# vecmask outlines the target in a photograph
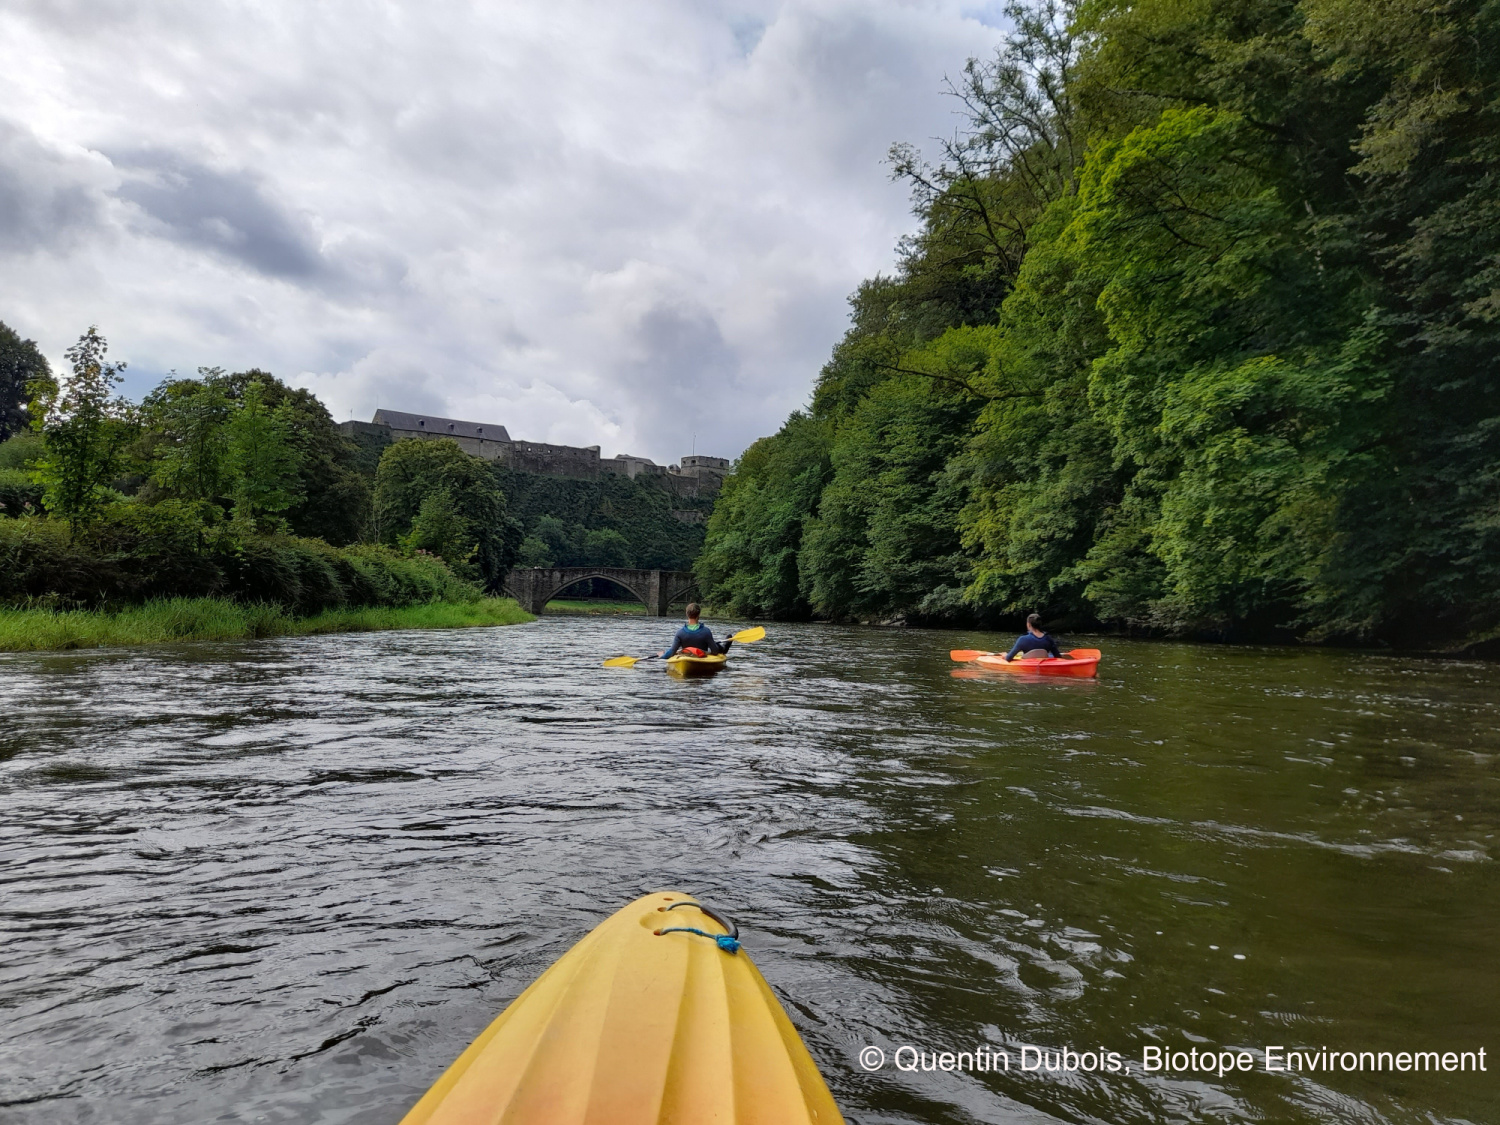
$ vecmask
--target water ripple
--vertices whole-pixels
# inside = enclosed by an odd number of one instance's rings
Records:
[[[945,653],[957,643],[996,648],[997,637],[783,625],[712,682],[598,668],[602,656],[659,644],[660,622],[547,618],[533,626],[0,658],[0,897],[0,1122],[393,1122],[499,1009],[605,914],[647,889],[687,888],[737,915],[750,950],[798,1025],[850,1119],[858,1122],[1475,1121],[1490,1118],[1497,1092],[1486,1076],[1243,1077],[862,1071],[861,1046],[1109,1048],[1136,1059],[1143,1043],[1258,1046],[1296,1039],[1368,1049],[1463,1049],[1492,1035],[1500,877],[1490,859],[1500,818],[1500,675],[1490,666],[1339,653],[1212,649],[1111,641],[1098,683],[1028,683],[1017,677],[953,678]]]

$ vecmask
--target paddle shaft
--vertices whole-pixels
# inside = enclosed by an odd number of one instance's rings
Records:
[[[728,641],[732,643],[754,643],[765,637],[764,627],[757,626],[741,630],[729,637]],[[618,666],[632,667],[637,663],[661,658],[663,654],[655,653],[644,657],[615,657],[605,661],[605,666]]]

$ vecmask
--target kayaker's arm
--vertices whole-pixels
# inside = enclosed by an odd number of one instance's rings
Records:
[[[680,628],[674,635],[673,643],[670,647],[659,654],[660,658],[665,659],[670,657],[676,653],[683,645],[682,631]]]

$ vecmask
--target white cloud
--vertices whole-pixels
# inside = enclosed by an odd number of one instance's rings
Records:
[[[950,132],[955,122],[940,79],[998,41],[991,14],[946,2],[816,0],[715,5],[670,0],[636,3],[389,4],[363,0],[245,5],[209,0],[157,3],[10,3],[0,15],[0,315],[56,360],[85,326],[96,322],[131,368],[136,394],[169,369],[261,367],[316,390],[338,417],[368,416],[378,403],[503,423],[519,438],[602,445],[671,461],[689,449],[734,455],[804,401],[811,381],[846,325],[845,298],[862,278],[892,265],[895,239],[911,224],[903,188],[888,181],[882,157],[890,143]]]

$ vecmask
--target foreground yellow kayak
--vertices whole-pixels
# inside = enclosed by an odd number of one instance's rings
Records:
[[[724,668],[727,662],[727,656],[722,654],[708,655],[698,657],[680,653],[666,659],[667,668],[670,673],[681,676],[705,676],[712,675]]]
[[[402,1125],[662,1125],[793,1125],[839,1123],[843,1120],[813,1060],[765,980],[736,942],[733,927],[683,893],[661,892],[638,899],[603,922],[539,977],[472,1043],[403,1119]]]

